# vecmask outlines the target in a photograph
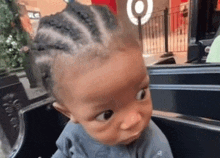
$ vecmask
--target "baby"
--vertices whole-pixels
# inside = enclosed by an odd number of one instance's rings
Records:
[[[61,12],[41,19],[36,37],[34,41],[35,44],[32,50],[35,56],[35,62],[38,66],[42,77],[42,82],[45,88],[57,99],[53,105],[56,109],[70,119],[56,143],[58,148],[52,157],[55,158],[152,158],[173,158],[171,150],[168,142],[164,135],[151,119],[152,111],[152,103],[149,88],[149,77],[146,73],[146,69],[138,43],[120,27],[115,17],[106,7],[100,6],[87,6],[75,2],[70,4]]]

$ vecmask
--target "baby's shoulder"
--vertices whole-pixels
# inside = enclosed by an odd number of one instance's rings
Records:
[[[75,158],[102,157],[108,157],[108,154],[110,154],[110,151],[108,147],[99,143],[91,138],[86,132],[80,124],[75,124],[71,122],[68,122],[63,131],[59,137],[56,143],[58,150],[53,158],[61,157],[60,154],[61,153],[67,157]],[[55,157],[57,154],[59,156]]]
[[[79,135],[81,133],[82,133],[83,130],[81,125],[74,123],[70,121],[69,121],[64,128],[61,134],[61,135],[66,136],[67,136],[70,137],[68,136]]]
[[[75,153],[82,155],[87,154],[84,152],[85,138],[86,140],[85,135],[83,129],[81,126],[81,125],[70,122],[69,121],[60,135],[57,141],[56,140],[56,144],[58,148],[64,155],[68,155],[70,157],[71,157],[70,155],[77,154]]]
[[[67,142],[72,142],[72,144],[79,144],[84,145],[82,144],[87,144],[88,141],[93,141],[80,124],[76,124],[70,121],[66,124],[66,125],[59,137],[57,141],[57,144],[59,144],[63,142],[67,143],[65,142],[69,141]]]
[[[160,142],[159,143],[159,144],[164,143],[168,143],[168,141],[166,137],[159,127],[151,120],[148,128],[145,130],[146,134],[145,136],[149,137],[147,138],[155,142],[156,141]]]

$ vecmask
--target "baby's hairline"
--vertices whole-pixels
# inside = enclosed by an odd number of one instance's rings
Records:
[[[60,57],[65,57],[61,59],[59,64],[61,64],[65,63],[65,65],[69,66],[73,66],[73,68],[75,64],[77,67],[79,63],[75,62],[77,59],[83,59],[81,63],[81,64],[86,63],[88,64],[88,67],[90,64],[90,62],[99,62],[100,65],[98,66],[104,65],[107,60],[111,60],[111,57],[120,53],[128,53],[129,48],[125,48],[126,49],[116,49],[112,52],[108,52],[107,57],[100,56],[98,55],[93,58],[89,60],[87,58],[87,60],[83,58],[86,53],[84,55],[80,54],[80,56],[76,56],[69,54],[64,53],[60,54],[57,55],[56,58],[54,61],[58,61],[56,59],[57,59]],[[54,82],[54,84],[52,90],[52,94],[55,98],[57,102],[63,105],[63,98],[60,98],[59,91],[60,87],[61,89],[62,87],[63,86],[59,85],[59,81],[56,80],[58,79],[54,77],[58,75],[58,76],[63,79],[64,74],[60,74],[54,73],[54,64],[52,64],[52,79]],[[85,73],[94,68],[89,67],[88,69],[89,70],[85,70],[85,72],[83,73]],[[131,50],[135,50],[138,48],[130,48]],[[60,71],[64,72],[66,68],[64,68]],[[101,59],[99,60],[92,60],[94,59]],[[67,61],[64,59],[68,59]],[[57,63],[58,62],[54,63],[57,64]],[[72,60],[73,62],[71,62]]]

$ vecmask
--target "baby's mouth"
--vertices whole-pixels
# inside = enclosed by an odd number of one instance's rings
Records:
[[[120,144],[128,145],[135,141],[136,140],[140,137],[144,130],[148,125],[144,126],[144,127],[139,129],[139,131],[135,133],[131,136],[127,138],[122,140]]]
[[[127,145],[131,143],[140,137],[141,133],[142,132],[137,132],[137,133],[126,139],[122,140],[121,144]]]

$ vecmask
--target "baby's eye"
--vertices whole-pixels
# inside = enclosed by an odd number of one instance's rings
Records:
[[[97,120],[100,121],[106,121],[111,118],[111,116],[115,113],[111,110],[106,110],[108,111],[105,111],[96,117]]]
[[[137,93],[136,98],[138,100],[143,100],[145,98],[146,94],[146,89],[142,89]]]

